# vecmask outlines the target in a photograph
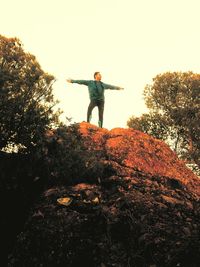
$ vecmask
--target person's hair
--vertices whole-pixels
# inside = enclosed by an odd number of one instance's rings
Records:
[[[99,72],[95,72],[94,75],[94,79],[98,73],[101,73]]]

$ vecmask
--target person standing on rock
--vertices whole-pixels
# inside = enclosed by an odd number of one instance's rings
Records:
[[[105,103],[104,91],[105,89],[118,90],[123,90],[124,88],[117,86],[107,84],[102,82],[101,79],[102,77],[100,72],[95,72],[94,75],[94,80],[79,80],[67,79],[67,82],[71,83],[75,83],[88,86],[90,101],[87,112],[87,122],[90,122],[92,117],[92,112],[95,106],[96,107],[97,105],[98,109],[98,113],[99,117],[98,125],[102,128],[103,124],[104,102]]]

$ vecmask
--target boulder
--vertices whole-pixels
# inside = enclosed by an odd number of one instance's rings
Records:
[[[9,257],[9,266],[41,266],[45,267],[54,266],[120,267],[135,266],[171,267],[175,266],[194,267],[200,266],[200,179],[189,169],[185,165],[169,147],[163,142],[139,131],[132,129],[115,128],[109,131],[87,123],[79,123],[79,129],[86,153],[90,153],[91,158],[86,157],[88,161],[84,167],[89,169],[84,173],[84,181],[75,184],[54,186],[45,190],[32,209],[23,231],[19,234],[15,247]]]

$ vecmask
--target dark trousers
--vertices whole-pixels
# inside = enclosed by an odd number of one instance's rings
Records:
[[[90,122],[92,114],[92,110],[97,106],[98,107],[99,119],[100,126],[102,127],[103,123],[103,119],[104,107],[104,100],[91,100],[89,106],[88,105],[87,118],[87,122]]]

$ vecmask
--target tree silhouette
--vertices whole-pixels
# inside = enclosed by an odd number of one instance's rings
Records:
[[[59,111],[55,111],[54,107],[58,102],[54,100],[52,92],[55,79],[52,75],[44,72],[34,56],[24,51],[21,43],[18,38],[7,38],[0,35],[0,114],[0,149],[4,148],[10,145],[14,145],[22,148],[27,151],[39,143],[45,131],[50,127],[58,123]]]
[[[134,128],[144,131],[156,137],[164,140],[177,152],[179,156],[189,161],[189,162],[197,164],[200,168],[200,91],[200,74],[196,74],[192,72],[166,72],[166,73],[158,75],[153,79],[153,84],[147,85],[144,90],[144,95],[147,107],[149,108],[149,114],[144,114],[138,118],[133,116],[128,120],[127,125]]]

